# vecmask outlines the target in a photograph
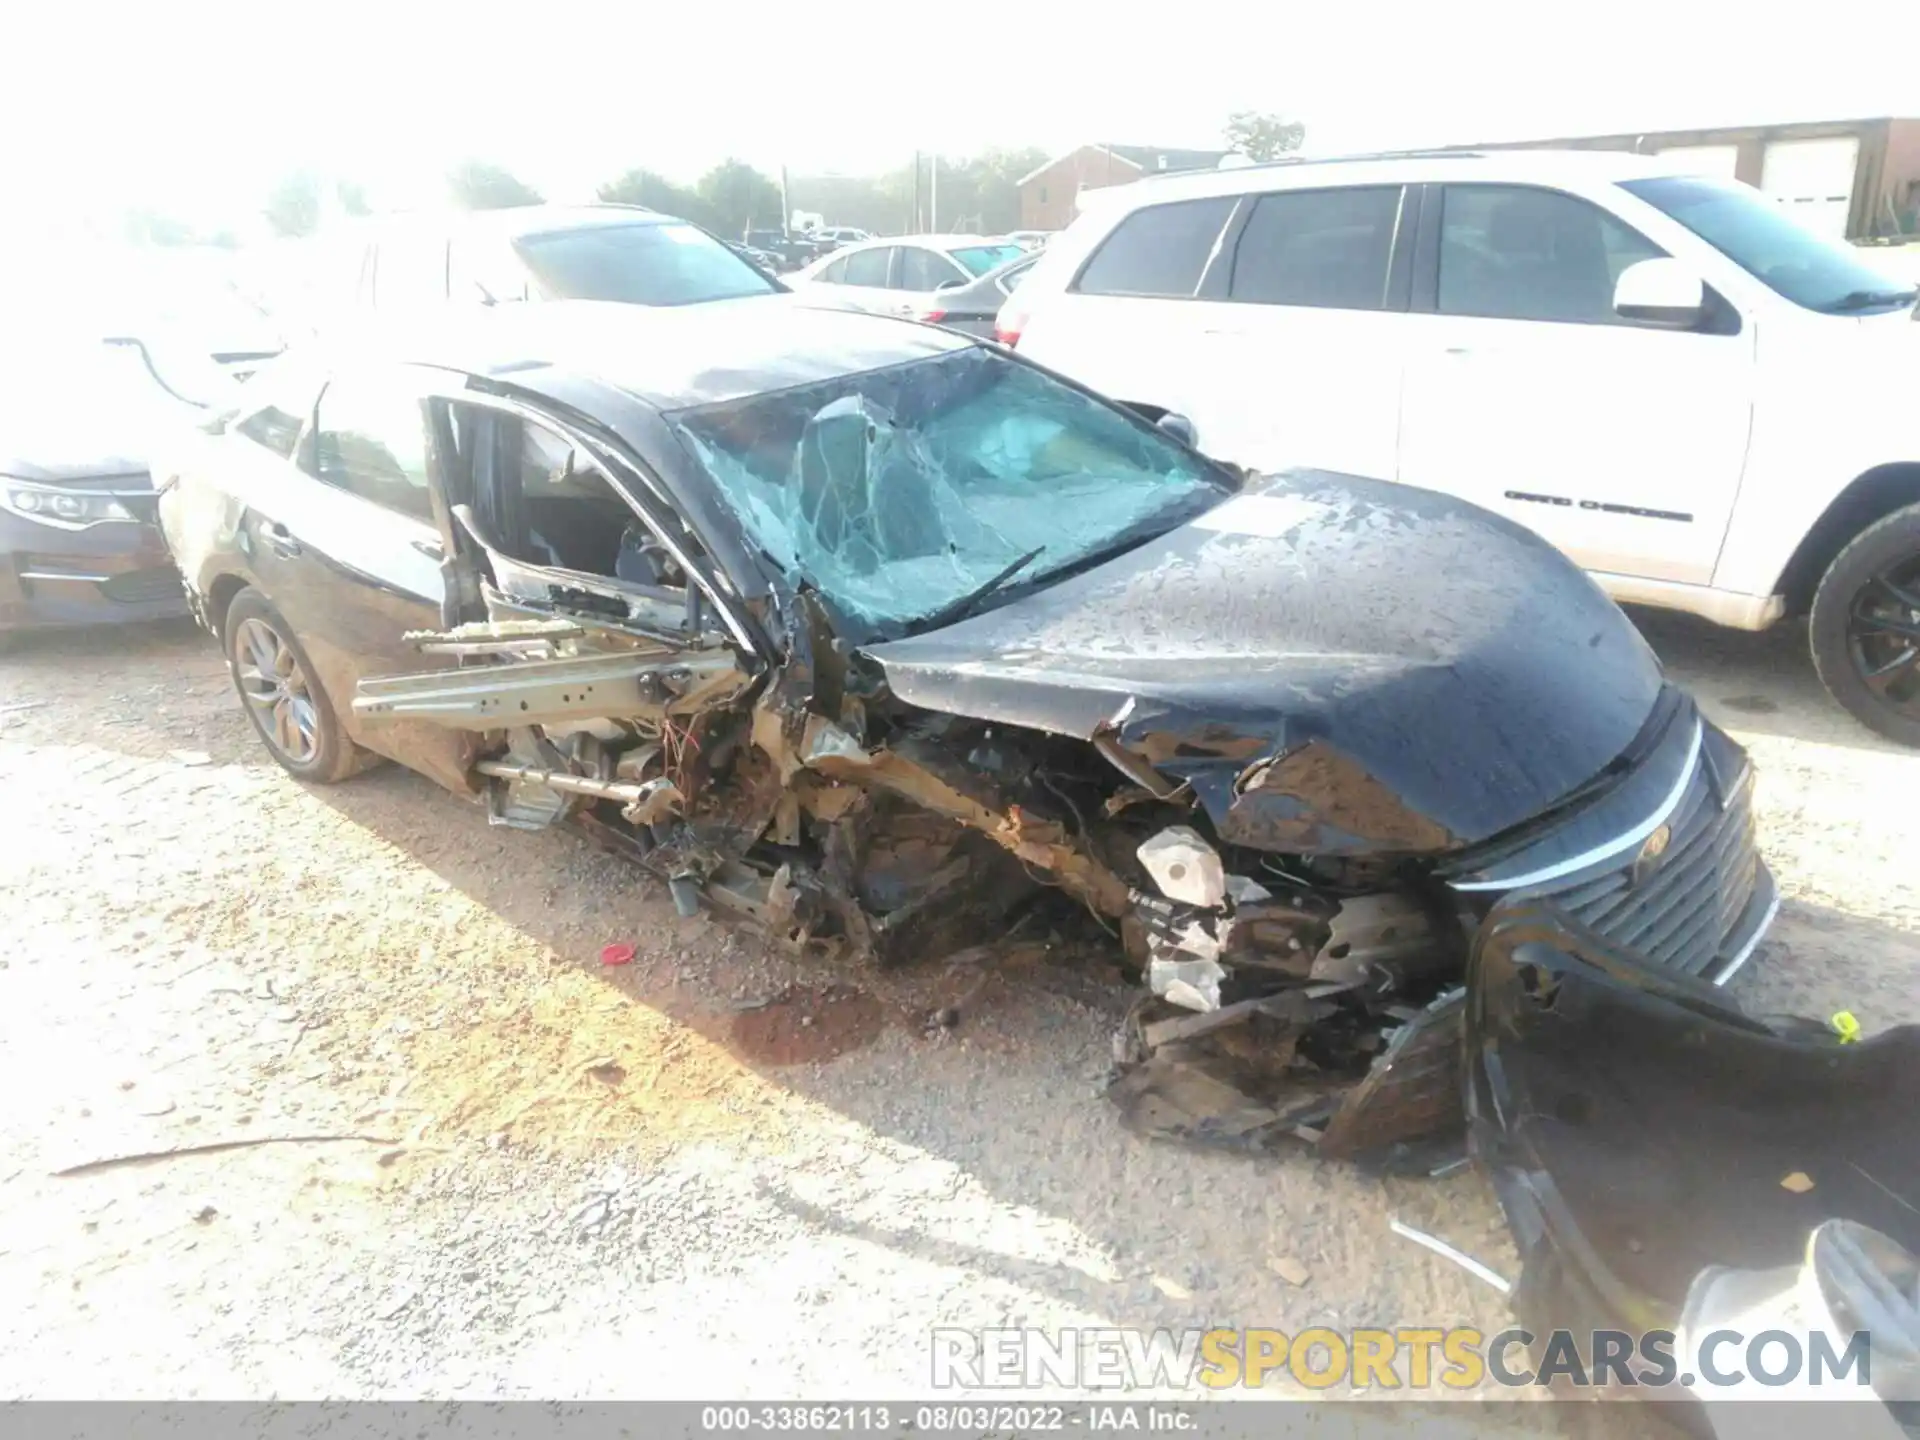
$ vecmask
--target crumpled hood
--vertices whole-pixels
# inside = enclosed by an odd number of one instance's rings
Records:
[[[1267,848],[1338,853],[1441,850],[1481,841],[1543,812],[1623,753],[1646,721],[1662,682],[1657,661],[1623,614],[1575,565],[1526,529],[1471,505],[1433,492],[1314,470],[1263,478],[1194,521],[1083,574],[934,633],[866,648],[895,694],[912,705],[1086,738],[1110,729],[1126,747],[1192,784],[1224,840]]]

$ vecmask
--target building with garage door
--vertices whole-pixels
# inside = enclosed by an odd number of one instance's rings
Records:
[[[1464,149],[1541,148],[1617,149],[1672,156],[1700,172],[1727,175],[1753,184],[1821,229],[1852,239],[1903,235],[1920,237],[1920,119],[1880,118],[1533,140],[1455,147]]]

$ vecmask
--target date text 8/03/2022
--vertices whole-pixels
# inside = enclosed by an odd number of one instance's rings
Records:
[[[1193,1431],[1198,1424],[1191,1408],[1170,1402],[1026,1403],[964,1402],[956,1404],[891,1405],[883,1404],[802,1404],[718,1405],[702,1407],[700,1425],[704,1432],[730,1434],[807,1432],[820,1433],[976,1433],[1009,1430],[1022,1434],[1064,1431],[1174,1433]]]

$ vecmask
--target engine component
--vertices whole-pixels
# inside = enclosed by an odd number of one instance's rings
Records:
[[[488,730],[511,724],[535,725],[608,716],[655,721],[666,715],[689,715],[725,701],[745,687],[750,679],[728,651],[707,652],[595,653],[361,680],[353,705],[355,715],[366,721],[411,720],[455,729]]]
[[[663,777],[644,782],[610,781],[508,761],[481,761],[475,767],[480,774],[509,781],[514,786],[537,786],[566,795],[575,795],[621,802],[623,818],[636,825],[650,824],[671,814],[683,804],[683,798],[672,781]]]
[[[1187,826],[1173,826],[1160,831],[1138,846],[1137,856],[1163,894],[1177,902],[1208,909],[1220,906],[1226,897],[1226,879],[1219,855],[1197,831]]]
[[[1313,980],[1359,986],[1374,978],[1390,978],[1397,989],[1413,976],[1458,960],[1426,908],[1416,898],[1403,893],[1385,892],[1345,899],[1330,920],[1326,939],[1314,956],[1309,973]]]

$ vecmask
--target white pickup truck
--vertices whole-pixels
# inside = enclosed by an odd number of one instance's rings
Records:
[[[1831,693],[1856,717],[1882,734],[1920,746],[1920,337],[1913,279],[1869,252],[1811,233],[1756,190],[1737,182],[1679,174],[1656,158],[1601,152],[1505,151],[1295,162],[1173,175],[1091,193],[1000,313],[999,335],[1023,354],[1148,412],[1186,415],[1209,454],[1264,471],[1309,464],[1465,496],[1541,533],[1581,563],[1616,600],[1680,609],[1747,630],[1810,611],[1814,662]]]

